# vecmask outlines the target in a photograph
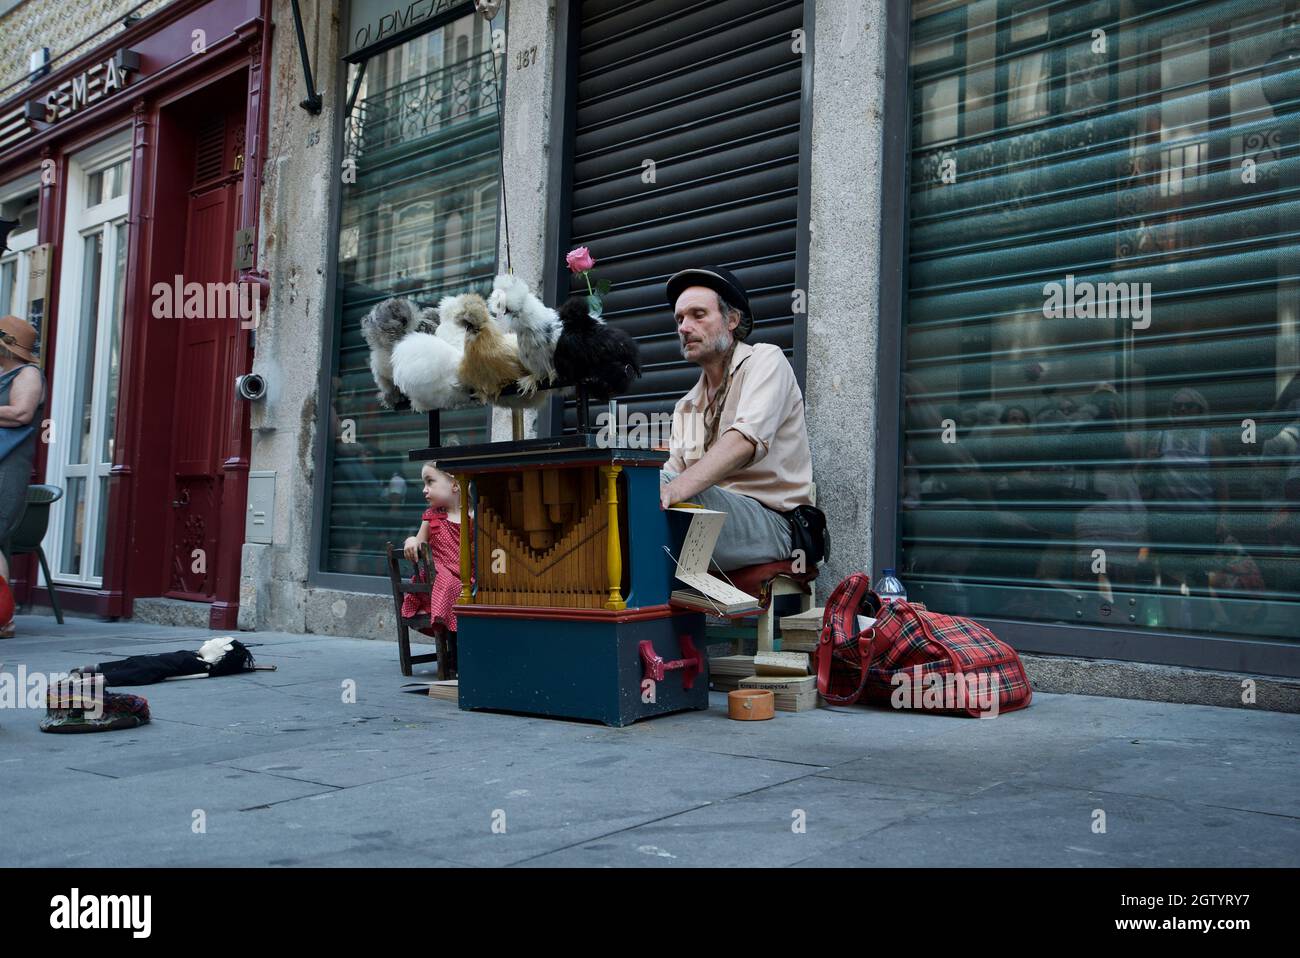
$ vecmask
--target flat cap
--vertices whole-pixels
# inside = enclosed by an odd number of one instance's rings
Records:
[[[710,267],[680,270],[667,280],[666,291],[669,306],[675,308],[676,302],[684,290],[693,286],[704,286],[717,292],[728,302],[740,308],[743,314],[740,322],[735,331],[736,338],[745,341],[752,330],[754,322],[747,293],[743,284],[733,273],[723,267]]]

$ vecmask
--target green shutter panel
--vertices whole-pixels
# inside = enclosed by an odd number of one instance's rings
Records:
[[[901,554],[908,593],[946,611],[1037,621],[1295,639],[1300,613],[1300,186],[1300,3],[1110,1],[917,0],[912,5],[908,304],[905,315]]]

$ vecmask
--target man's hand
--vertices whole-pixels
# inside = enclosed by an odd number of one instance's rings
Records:
[[[672,487],[675,480],[666,483],[662,483],[660,487],[661,495],[661,508],[667,510],[673,505],[681,500],[675,496]]]
[[[661,485],[661,508],[666,509],[675,503],[689,501],[692,497],[729,476],[753,458],[755,443],[737,430],[728,429],[703,457],[667,484]]]

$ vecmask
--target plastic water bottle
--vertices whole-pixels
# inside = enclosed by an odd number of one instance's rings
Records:
[[[874,591],[879,597],[882,603],[890,603],[901,600],[906,601],[907,595],[902,583],[897,577],[894,568],[885,568],[881,576],[874,585]]]

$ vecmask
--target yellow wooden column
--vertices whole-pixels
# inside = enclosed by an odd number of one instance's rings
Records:
[[[607,528],[607,568],[609,580],[609,596],[603,607],[608,610],[626,610],[626,603],[621,594],[622,564],[618,509],[617,478],[623,467],[616,465],[600,467],[606,479],[606,493],[608,513]]]
[[[471,604],[473,600],[471,589],[471,573],[470,524],[468,486],[468,479],[460,475],[457,479],[460,496],[461,517],[459,543],[460,576],[462,581],[462,589],[458,600],[458,604]]]

